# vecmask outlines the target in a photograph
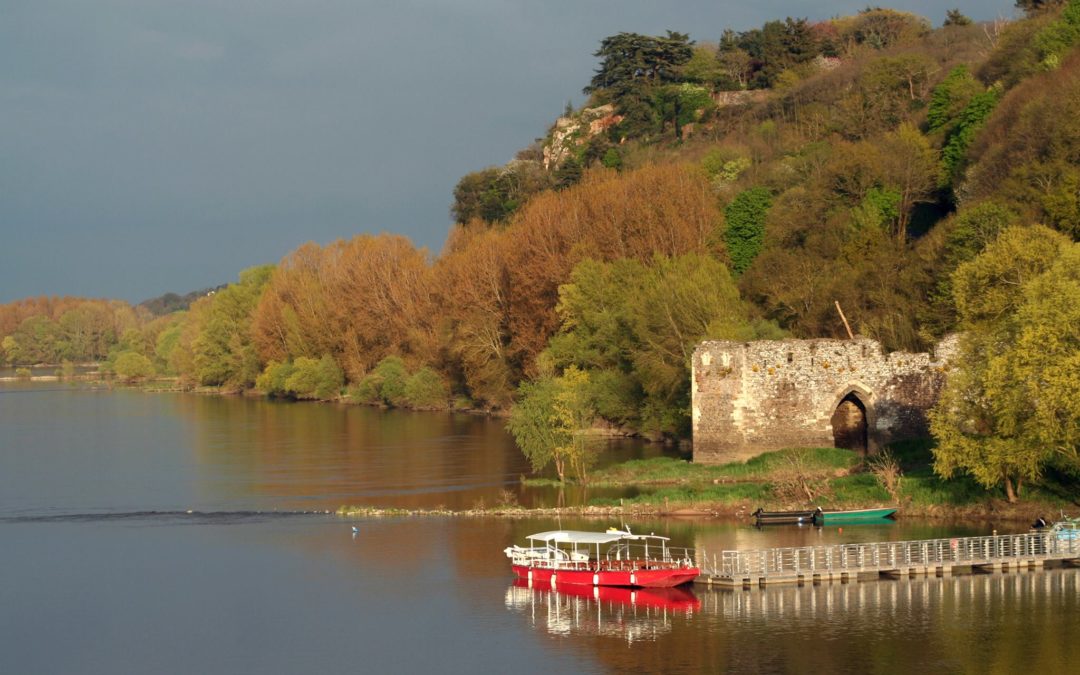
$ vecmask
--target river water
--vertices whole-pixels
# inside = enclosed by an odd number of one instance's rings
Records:
[[[0,673],[576,672],[1076,672],[1080,657],[1080,571],[1064,570],[730,591],[695,588],[670,592],[559,593],[515,585],[501,549],[530,533],[556,527],[602,529],[617,522],[526,518],[402,517],[346,521],[328,512],[343,504],[457,509],[512,500],[531,506],[554,503],[555,493],[522,489],[518,477],[528,470],[498,420],[466,415],[394,412],[351,407],[7,382],[0,386]],[[673,543],[712,551],[821,542],[935,537],[1017,530],[1010,524],[917,522],[868,527],[755,530],[744,523],[669,519],[629,522],[630,527],[673,537]],[[604,460],[658,454],[656,447],[624,443],[608,449]]]

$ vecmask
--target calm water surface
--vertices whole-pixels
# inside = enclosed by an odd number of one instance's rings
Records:
[[[596,529],[618,523],[535,519],[411,518],[344,521],[321,512],[345,504],[462,508],[512,497],[526,504],[550,504],[555,495],[522,490],[517,477],[528,470],[497,419],[439,414],[387,413],[361,408],[7,383],[0,393],[0,673],[578,672],[1075,672],[1080,659],[1080,571],[1066,570],[744,591],[715,591],[560,593],[515,586],[501,549],[530,533],[559,526]],[[665,520],[629,524],[709,551],[836,541],[919,538],[988,532],[996,523],[941,524],[903,521],[893,526],[759,531],[734,522]],[[609,449],[606,459],[657,454],[659,449],[625,444]]]

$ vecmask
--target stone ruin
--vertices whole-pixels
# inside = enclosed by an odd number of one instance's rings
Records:
[[[707,341],[696,347],[692,363],[692,413],[694,462],[719,463],[744,460],[767,451],[796,447],[840,447],[873,454],[890,441],[929,437],[927,412],[937,400],[945,380],[949,362],[956,352],[957,336],[948,336],[935,347],[932,354],[885,353],[879,343],[867,338],[760,341],[751,342]]]

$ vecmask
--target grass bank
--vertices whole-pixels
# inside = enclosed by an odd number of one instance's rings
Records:
[[[986,490],[965,475],[945,480],[933,472],[932,444],[927,441],[896,443],[887,450],[892,462],[871,458],[866,462],[858,453],[834,448],[803,448],[766,453],[747,461],[714,466],[702,465],[671,458],[638,459],[596,471],[589,485],[610,488],[637,488],[639,495],[626,499],[593,498],[587,506],[599,508],[647,509],[659,513],[703,513],[723,515],[743,515],[761,506],[768,510],[789,510],[820,506],[826,508],[860,508],[897,506],[904,515],[930,517],[974,517],[991,516],[1021,520],[1057,516],[1060,511],[1075,512],[1080,506],[1080,486],[1059,476],[1048,476],[1040,485],[1027,487],[1018,504],[1009,504],[997,490]],[[542,484],[546,481],[527,481],[527,484]]]

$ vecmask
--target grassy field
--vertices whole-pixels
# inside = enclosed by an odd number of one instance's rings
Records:
[[[766,453],[747,461],[715,466],[695,464],[680,459],[664,458],[631,461],[596,471],[589,484],[599,487],[637,487],[639,496],[624,500],[594,499],[589,503],[596,506],[652,506],[667,511],[690,510],[723,513],[741,512],[759,507],[776,510],[821,506],[827,508],[855,508],[898,505],[902,513],[912,515],[977,517],[986,514],[1024,518],[1080,509],[1080,486],[1048,476],[1040,485],[1026,488],[1019,504],[1007,504],[999,490],[986,490],[965,475],[945,480],[933,472],[932,445],[926,441],[895,443],[886,451],[893,460],[892,469],[875,467],[875,458],[866,461],[856,452],[833,448],[792,449]]]

